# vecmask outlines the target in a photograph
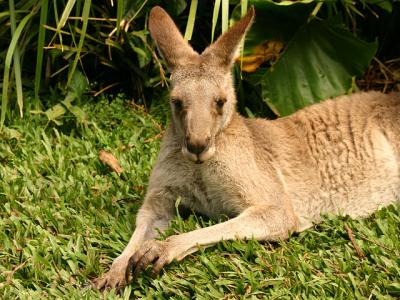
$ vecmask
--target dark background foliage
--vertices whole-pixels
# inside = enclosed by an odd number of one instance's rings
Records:
[[[0,59],[6,63],[0,66],[3,82],[2,123],[8,113],[11,120],[19,109],[21,115],[30,110],[45,111],[58,103],[59,95],[66,94],[76,72],[81,72],[90,87],[84,92],[97,96],[102,93],[126,93],[138,103],[148,106],[154,101],[164,99],[168,77],[161,59],[155,49],[146,26],[149,10],[156,5],[160,5],[168,11],[183,33],[190,24],[194,25],[191,43],[196,50],[201,52],[211,41],[212,34],[217,37],[221,32],[221,15],[227,10],[224,19],[231,15],[232,20],[239,18],[242,6],[254,5],[257,12],[256,22],[245,41],[244,62],[236,64],[234,72],[236,78],[240,111],[250,116],[257,115],[273,117],[290,113],[306,105],[331,97],[353,91],[359,88],[389,90],[398,89],[399,71],[400,43],[397,36],[400,28],[400,2],[386,0],[338,1],[273,1],[263,0],[239,1],[168,1],[152,0],[94,1],[70,0],[55,1],[13,0],[0,3]],[[29,20],[25,23],[13,49],[11,42],[12,34],[28,15]],[[250,66],[251,71],[246,73],[246,58],[251,61],[256,55],[258,62]],[[7,50],[14,55],[8,66],[6,61]],[[23,95],[18,95],[18,80],[23,88]],[[79,105],[80,95],[72,105]],[[189,15],[191,7],[195,9],[195,14]],[[64,12],[69,5],[72,10]]]

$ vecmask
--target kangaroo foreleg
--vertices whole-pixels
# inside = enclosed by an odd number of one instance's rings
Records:
[[[210,246],[222,240],[232,240],[237,239],[244,240],[253,238],[257,240],[278,240],[287,238],[290,231],[296,230],[297,223],[295,218],[291,212],[279,207],[263,206],[255,206],[247,209],[237,217],[222,223],[216,225],[177,235],[172,236],[163,241],[159,241],[153,240],[145,242],[141,248],[130,258],[127,270],[127,281],[131,271],[134,278],[151,263],[153,262],[153,272],[157,273],[166,265],[175,260],[181,260],[186,256],[196,251],[203,246]]]
[[[132,236],[128,244],[123,251],[121,255],[114,260],[109,271],[99,278],[95,279],[92,283],[94,287],[100,289],[104,287],[111,288],[122,287],[126,284],[125,277],[126,270],[130,258],[141,246],[144,242],[155,238],[168,227],[169,222],[174,215],[173,212],[172,205],[167,204],[166,201],[160,202],[153,199],[147,199],[138,213],[136,221],[136,227]]]

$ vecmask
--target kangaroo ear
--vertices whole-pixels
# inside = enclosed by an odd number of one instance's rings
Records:
[[[158,6],[151,9],[149,20],[149,28],[151,35],[155,42],[162,56],[163,56],[167,63],[168,68],[172,71],[176,66],[186,64],[199,56],[184,39],[171,18],[164,9]]]
[[[251,6],[248,11],[246,15],[231,27],[230,29],[217,39],[217,41],[204,50],[201,56],[222,66],[230,68],[234,61],[236,55],[239,48],[240,43],[247,31],[251,26],[255,15],[255,11],[253,6]]]

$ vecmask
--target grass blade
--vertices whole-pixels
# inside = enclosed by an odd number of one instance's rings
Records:
[[[245,38],[243,38],[240,45],[240,55],[241,59],[240,62],[240,78],[242,78],[243,60],[244,50]],[[247,12],[248,4],[248,0],[241,0],[241,17],[244,17]]]
[[[16,49],[18,40],[21,35],[22,31],[30,19],[36,12],[36,10],[32,10],[30,13],[23,18],[17,27],[12,37],[9,47],[7,51],[6,58],[4,64],[4,73],[3,80],[2,99],[1,107],[0,126],[0,132],[2,129],[4,124],[6,111],[8,103],[8,93],[9,83],[10,69],[12,57]]]
[[[75,4],[75,16],[78,16],[80,14],[82,7],[82,2],[81,0],[77,0]],[[78,27],[79,21],[77,18],[74,22],[74,26],[72,27],[76,28]]]
[[[120,29],[120,24],[122,19],[124,8],[124,0],[118,0],[117,3],[117,13],[116,30],[117,36],[119,35]]]
[[[229,0],[222,0],[222,33],[226,32],[228,30],[229,18]]]
[[[248,0],[241,0],[241,17],[244,17],[247,12],[248,4]]]
[[[59,19],[57,4],[57,1],[53,1],[53,14],[56,24],[57,24],[57,28],[56,28],[53,36],[51,39],[49,44],[52,44],[56,36],[58,35],[60,44],[63,45],[63,41],[62,37],[63,31],[60,29],[58,29]],[[61,48],[62,51],[65,49]]]
[[[60,19],[58,23],[57,24],[57,28],[55,36],[57,33],[59,34],[60,44],[63,45],[62,36],[63,35],[59,33],[60,29],[64,27],[69,16],[76,2],[76,0],[68,0],[68,1],[64,9]],[[57,15],[57,1],[54,1],[54,14]],[[63,48],[62,51],[64,50]]]
[[[21,62],[21,58],[19,48],[17,45],[16,47],[13,54],[14,60],[14,73],[16,86],[17,96],[17,101],[19,108],[21,118],[23,115],[23,96],[22,87],[21,68],[20,64]],[[9,0],[9,7],[11,26],[11,33],[13,37],[16,27],[16,18],[15,5],[13,0]]]
[[[0,12],[0,19],[7,17],[10,15],[10,11],[3,11],[5,12]],[[29,11],[27,10],[15,10],[15,13],[29,13]]]
[[[35,82],[34,87],[35,87],[34,91],[35,99],[35,109],[38,109],[40,104],[39,93],[41,81],[42,68],[43,62],[44,49],[45,39],[45,25],[47,21],[48,4],[48,0],[43,0],[42,3],[40,17],[39,32],[38,37],[37,54],[35,70]]]
[[[73,7],[75,4],[76,0],[68,0],[68,1],[64,9],[63,13],[57,26],[57,30],[61,29],[65,24],[71,12]],[[85,2],[86,4],[86,1]]]
[[[216,0],[214,6],[212,21],[212,29],[211,38],[211,42],[213,42],[214,38],[216,25],[218,21],[218,17],[220,9],[221,4],[221,0]]]
[[[198,4],[198,0],[192,0],[191,2],[188,19],[184,36],[185,40],[189,41],[190,40],[191,40],[192,35],[196,17],[197,6]]]
[[[83,41],[84,43],[87,27],[91,4],[91,0],[86,0],[84,3],[82,14],[82,19],[83,23],[81,31],[80,39],[78,45],[77,50],[74,61],[73,60],[72,66],[68,75],[68,79],[67,86],[68,86],[71,80],[76,68],[79,58],[80,60],[80,55],[83,45]]]

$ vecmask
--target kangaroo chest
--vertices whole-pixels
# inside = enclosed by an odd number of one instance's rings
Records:
[[[244,210],[246,206],[239,194],[229,174],[226,173],[222,164],[216,163],[211,163],[219,165],[196,166],[190,176],[186,177],[185,184],[181,187],[180,192],[182,199],[182,203],[184,206],[211,217],[218,217],[222,215],[233,217],[237,215]]]

